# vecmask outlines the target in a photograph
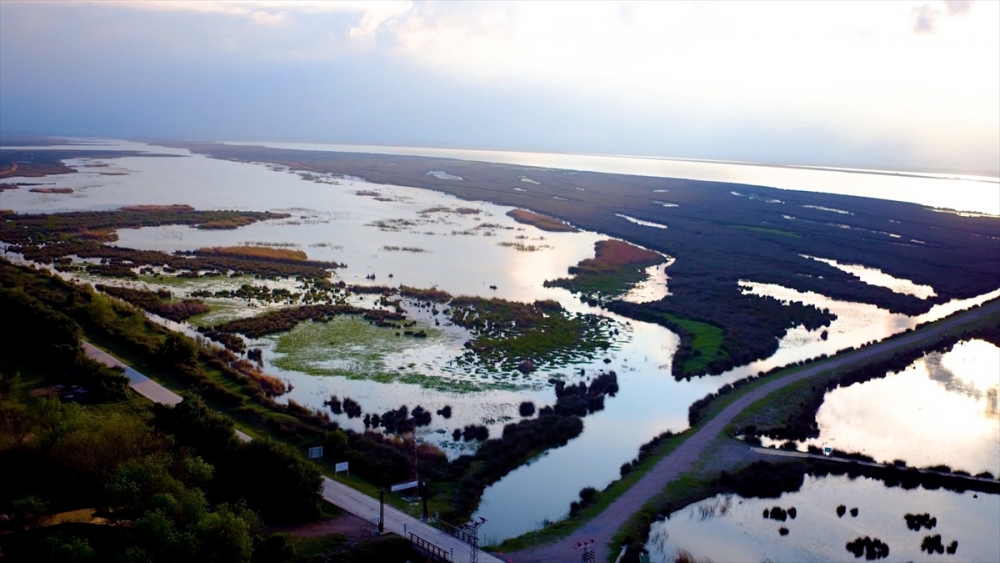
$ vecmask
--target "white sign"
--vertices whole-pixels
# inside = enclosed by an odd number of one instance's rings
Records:
[[[335,472],[338,473],[343,471],[344,472],[348,472],[349,470],[349,462],[340,462],[342,463],[337,463],[335,466]]]
[[[412,488],[418,487],[418,481],[415,480],[413,481],[396,484],[391,486],[391,492],[395,492]]]
[[[317,447],[310,447],[308,450],[308,459],[316,459],[323,457],[324,446],[319,446]]]

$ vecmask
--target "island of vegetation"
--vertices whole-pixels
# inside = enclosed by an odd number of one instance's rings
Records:
[[[562,287],[583,295],[586,300],[593,302],[602,302],[621,295],[646,278],[646,268],[666,262],[667,258],[658,253],[643,249],[626,242],[613,239],[595,242],[595,257],[586,259],[575,266],[569,268],[569,272],[573,277],[548,280],[543,284],[547,287]]]
[[[534,226],[544,231],[555,232],[577,232],[576,228],[569,224],[553,217],[522,209],[513,209],[506,214],[517,222]]]

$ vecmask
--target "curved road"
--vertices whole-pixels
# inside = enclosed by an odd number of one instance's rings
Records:
[[[975,310],[958,313],[932,327],[922,329],[839,356],[819,365],[808,367],[792,375],[773,380],[737,399],[664,458],[631,488],[599,514],[570,535],[554,543],[507,555],[516,563],[557,563],[577,560],[581,556],[574,548],[578,542],[594,539],[599,547],[597,560],[605,560],[613,536],[624,522],[650,499],[664,489],[668,483],[690,469],[693,462],[699,459],[713,441],[734,418],[749,406],[778,389],[824,372],[934,338],[961,325],[1000,311],[1000,301],[993,301]]]

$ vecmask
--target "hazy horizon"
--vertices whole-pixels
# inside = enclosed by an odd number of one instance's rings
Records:
[[[0,14],[0,134],[156,139],[291,142],[632,156],[1000,176],[1000,4],[977,2],[666,4],[603,3],[599,4],[276,2],[2,2]]]

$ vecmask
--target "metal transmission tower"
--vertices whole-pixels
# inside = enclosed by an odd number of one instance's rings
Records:
[[[440,522],[441,528],[445,532],[470,545],[472,548],[470,552],[470,563],[478,563],[478,529],[488,521],[484,518],[479,516],[478,521],[473,520],[461,527],[453,526],[444,522]]]
[[[596,559],[596,548],[592,547],[596,540],[592,539],[588,541],[578,542],[574,549],[583,549],[581,560],[582,563],[595,563]]]

